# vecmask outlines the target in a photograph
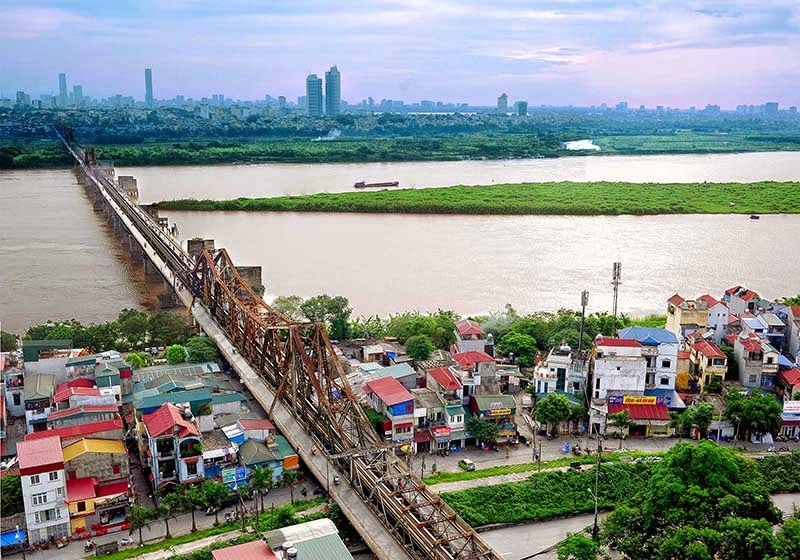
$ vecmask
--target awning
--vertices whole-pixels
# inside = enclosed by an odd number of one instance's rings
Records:
[[[30,424],[34,425],[39,424],[43,424],[47,422],[47,417],[41,417],[39,418],[34,418],[30,420]]]
[[[618,413],[624,410],[628,410],[631,420],[670,420],[669,411],[665,405],[620,404],[608,404],[608,414],[610,415]]]
[[[431,441],[431,437],[427,431],[416,431],[414,434],[414,443],[425,443]]]
[[[463,430],[452,430],[450,436],[451,441],[459,441],[464,439],[465,435],[465,431]]]
[[[20,531],[14,530],[10,531],[0,534],[0,546],[4,547],[9,546],[13,546],[21,544],[26,542],[26,535],[23,529],[18,530]]]
[[[411,422],[406,422],[402,423],[399,423],[394,425],[395,430],[396,429],[403,429],[412,427],[413,423]]]

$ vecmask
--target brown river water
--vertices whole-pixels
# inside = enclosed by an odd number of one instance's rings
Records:
[[[218,247],[226,247],[237,263],[262,266],[268,295],[336,293],[349,297],[356,315],[445,308],[468,314],[500,309],[509,302],[522,312],[579,306],[581,289],[590,290],[590,311],[611,309],[611,265],[619,259],[623,264],[619,309],[633,316],[664,311],[666,298],[677,291],[694,296],[707,292],[717,295],[733,284],[745,284],[769,298],[800,293],[800,215],[769,215],[755,222],[746,216],[678,215],[643,217],[468,216],[169,212],[163,213],[179,226],[182,241],[195,235],[215,239]],[[69,170],[0,171],[0,307],[2,329],[19,332],[43,319],[75,318],[85,322],[113,319],[123,307],[152,307],[156,294],[119,246]],[[117,174],[133,174],[138,180],[142,202],[186,197],[227,198],[351,190],[353,181],[399,180],[403,186],[431,186],[548,180],[715,181],[800,180],[800,152],[723,155],[587,157],[535,160],[370,164],[220,166],[117,168]]]

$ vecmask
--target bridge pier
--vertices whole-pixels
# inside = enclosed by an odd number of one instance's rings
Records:
[[[157,266],[153,263],[147,255],[144,255],[143,261],[143,265],[145,276],[146,281],[152,283],[157,283],[163,281],[163,278],[161,273]]]
[[[211,253],[215,252],[215,241],[212,239],[204,239],[197,237],[187,240],[187,253],[196,261],[197,257],[200,256],[205,249]]]
[[[263,296],[265,289],[262,280],[262,266],[236,266],[237,270],[240,276],[255,293],[259,296]]]
[[[173,287],[168,281],[164,280],[164,291],[160,294],[158,296],[159,305],[161,309],[171,309],[182,305],[177,293]]]

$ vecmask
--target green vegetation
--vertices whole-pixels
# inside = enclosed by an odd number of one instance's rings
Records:
[[[429,359],[435,347],[430,338],[425,335],[421,334],[409,337],[406,341],[406,351],[409,357],[417,361]]]
[[[800,149],[800,137],[793,134],[779,133],[754,134],[746,131],[730,133],[726,132],[696,132],[688,130],[675,130],[665,134],[621,135],[598,136],[594,141],[605,153],[621,154],[706,153],[719,153],[765,151],[788,151]]]
[[[716,183],[630,183],[598,182],[588,183],[561,182],[557,183],[530,183],[414,189],[386,190],[371,192],[328,193],[267,198],[241,198],[230,200],[201,200],[185,199],[159,202],[158,207],[171,210],[213,211],[219,210],[236,211],[324,212],[461,214],[542,215],[610,215],[790,213],[800,212],[800,182]]]
[[[16,349],[18,344],[18,335],[4,331],[0,331],[0,351],[5,352],[11,351]]]
[[[2,495],[2,516],[8,516],[25,511],[24,507],[20,476],[16,474],[8,474],[0,478],[0,495]]]
[[[466,429],[475,437],[478,442],[491,444],[496,443],[499,429],[497,424],[477,417],[470,417],[466,423]]]
[[[630,326],[635,326],[653,328],[665,328],[667,320],[667,315],[652,314],[639,318],[635,318],[630,321]]]
[[[185,347],[188,357],[188,361],[193,363],[210,362],[215,361],[219,356],[219,350],[214,340],[206,336],[201,337],[193,337],[186,341]]]
[[[781,426],[782,407],[774,395],[769,395],[754,391],[745,396],[736,390],[729,390],[724,396],[726,403],[722,418],[732,421],[735,427],[736,440],[743,434],[745,443],[750,440],[751,433],[775,433]]]
[[[574,408],[567,397],[562,394],[552,393],[537,402],[534,413],[535,419],[540,423],[546,425],[548,433],[558,433],[558,427],[560,423],[572,417]]]
[[[175,364],[182,363],[186,361],[186,349],[183,345],[175,344],[170,346],[166,349],[165,356],[169,364]]]

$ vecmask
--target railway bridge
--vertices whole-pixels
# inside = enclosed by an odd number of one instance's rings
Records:
[[[308,468],[337,501],[345,515],[379,559],[501,560],[476,532],[418,478],[403,458],[377,435],[360,406],[339,363],[323,326],[319,323],[296,323],[269,307],[242,277],[224,248],[190,257],[164,224],[142,209],[107,171],[97,164],[94,149],[77,146],[66,128],[58,134],[75,161],[75,169],[96,201],[103,205],[117,227],[125,229],[130,244],[136,246],[178,299],[189,309],[202,330],[216,341],[221,351],[285,437],[291,442]],[[340,477],[342,485],[329,484],[335,475]]]

